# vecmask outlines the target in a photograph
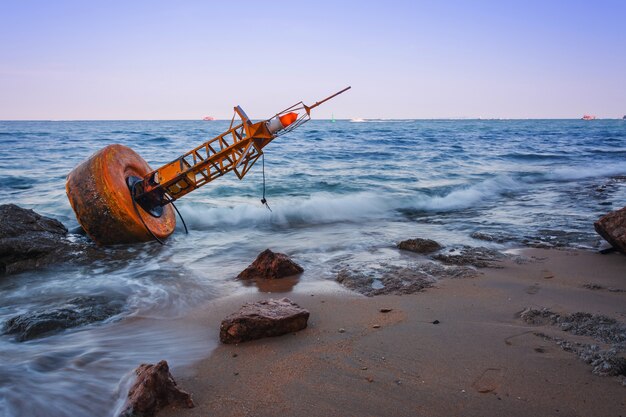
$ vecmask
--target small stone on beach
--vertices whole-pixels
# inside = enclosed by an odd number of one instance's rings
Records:
[[[339,328],[338,331],[340,333],[345,333],[346,330],[343,328]]]
[[[374,329],[377,329],[381,327],[380,325],[376,324],[372,326]]]
[[[390,308],[381,308],[379,311],[382,313],[388,313],[392,311],[392,309]]]
[[[436,325],[440,323],[440,321],[439,320],[435,320],[431,323]]]

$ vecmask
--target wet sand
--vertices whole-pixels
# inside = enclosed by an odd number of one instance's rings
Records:
[[[287,296],[311,311],[309,327],[299,333],[234,345],[219,345],[207,358],[192,368],[172,370],[180,386],[194,395],[195,409],[165,409],[158,416],[577,416],[626,416],[626,388],[618,377],[603,377],[592,374],[592,367],[551,341],[538,336],[536,332],[576,342],[604,345],[590,337],[576,336],[550,325],[530,326],[518,317],[526,307],[547,308],[562,314],[585,312],[605,315],[626,323],[626,292],[615,290],[626,290],[626,256],[618,254],[601,255],[590,252],[531,249],[521,252],[529,262],[504,261],[501,268],[482,269],[478,278],[441,280],[435,287],[413,295],[367,297],[345,292],[304,294],[273,294],[269,296]],[[267,298],[268,294],[259,293],[252,296],[224,299],[212,303],[191,318],[217,337],[220,319],[239,308],[242,302]],[[585,289],[584,284],[594,284],[605,289]],[[391,308],[392,312],[380,313],[380,308]]]

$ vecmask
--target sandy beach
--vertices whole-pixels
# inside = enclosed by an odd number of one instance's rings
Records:
[[[180,387],[192,393],[197,406],[192,409],[165,409],[161,416],[489,416],[626,416],[626,399],[622,377],[593,375],[591,366],[580,359],[577,354],[563,349],[556,341],[595,345],[602,349],[608,346],[590,336],[575,335],[549,323],[530,325],[519,317],[526,308],[546,308],[563,315],[579,312],[605,315],[623,323],[626,318],[626,258],[619,254],[602,255],[586,251],[529,249],[517,252],[522,257],[502,262],[499,268],[482,268],[477,278],[440,280],[433,288],[412,295],[367,297],[347,292],[300,294],[285,294],[311,312],[308,328],[295,334],[234,345],[220,345],[204,360],[192,368],[172,370]],[[244,302],[267,298],[267,293],[226,299],[212,303],[196,313],[191,320],[217,337],[220,320]],[[385,314],[379,310],[393,309]]]

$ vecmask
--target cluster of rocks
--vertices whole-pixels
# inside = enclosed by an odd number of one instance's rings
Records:
[[[273,337],[296,332],[307,327],[310,312],[285,297],[281,299],[269,299],[244,304],[241,308],[224,319],[221,324],[219,336],[222,343],[235,344],[267,337]],[[119,417],[152,417],[159,410],[168,405],[192,408],[194,404],[190,394],[179,389],[171,375],[166,361],[162,361],[155,365],[142,364],[135,371],[137,377],[129,391],[127,400]],[[237,276],[241,279],[280,279],[304,272],[303,268],[291,260],[287,255],[273,252],[268,249],[261,253],[251,265]]]
[[[343,267],[336,273],[336,280],[348,288],[368,296],[387,294],[405,294],[418,292],[433,285],[437,278],[464,278],[477,276],[476,268],[495,267],[507,256],[490,248],[464,246],[446,249],[436,241],[418,238],[402,241],[397,245],[399,249],[429,256],[427,261],[404,266],[382,264],[374,268],[355,268]],[[74,260],[82,253],[89,250],[89,246],[68,240],[68,231],[60,222],[10,204],[0,206],[0,274],[14,273],[58,262]],[[626,375],[626,360],[621,354],[626,347],[626,327],[613,319],[603,316],[580,313],[560,315],[548,310],[527,309],[519,315],[527,323],[535,325],[558,325],[563,331],[592,337],[604,343],[611,344],[611,349],[602,349],[597,345],[572,343],[563,339],[553,338],[564,349],[576,352],[582,359],[594,366],[594,373],[602,375]],[[268,299],[246,304],[222,321],[219,336],[222,343],[231,344],[296,332],[307,327],[309,312],[287,298]],[[98,297],[76,297],[62,304],[43,310],[15,316],[5,323],[3,331],[22,341],[44,336],[57,331],[108,319],[120,313],[124,305],[123,300],[113,301]],[[166,360],[155,364],[142,364],[135,370],[136,379],[129,391],[121,416],[154,416],[157,411],[168,405],[194,407],[191,395],[179,389],[170,372]],[[296,276],[304,270],[286,255],[267,249],[260,254],[253,263],[237,276],[243,280],[271,280]],[[618,250],[626,253],[626,207],[603,217],[594,224],[597,231]],[[481,240],[501,243],[501,239],[476,231],[471,237]]]
[[[546,308],[540,309],[528,308],[520,313],[520,318],[525,322],[532,325],[549,325],[558,326],[562,331],[581,336],[587,336],[609,346],[604,348],[595,343],[591,344],[568,341],[563,338],[551,336],[539,332],[535,334],[547,340],[553,341],[564,350],[575,353],[582,360],[592,366],[592,372],[597,375],[606,376],[626,376],[626,359],[623,355],[626,351],[626,325],[610,317],[581,312],[565,315],[558,314]],[[622,378],[622,383],[626,386],[626,378]]]
[[[417,293],[432,286],[440,278],[474,278],[478,273],[475,269],[464,266],[447,266],[429,261],[404,266],[392,265],[382,263],[376,266],[354,267],[341,267],[336,275],[336,281],[351,290],[367,296],[387,295],[391,294],[398,295]]]
[[[374,265],[355,266],[351,265],[340,265],[335,268],[336,274],[336,281],[349,289],[367,296],[372,296],[393,294],[397,295],[417,293],[431,287],[438,279],[471,278],[476,277],[479,273],[476,268],[488,268],[500,267],[500,262],[508,257],[502,253],[492,249],[481,247],[460,246],[447,248],[432,239],[415,238],[402,241],[397,244],[398,249],[415,253],[425,256],[407,264],[397,265],[381,262]]]

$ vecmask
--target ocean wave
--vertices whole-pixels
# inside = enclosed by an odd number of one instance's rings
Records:
[[[181,206],[180,210],[190,228],[200,230],[211,228],[252,227],[265,224],[271,226],[292,226],[300,224],[321,224],[341,222],[359,222],[373,219],[393,216],[394,212],[410,210],[429,211],[451,211],[465,209],[506,194],[524,189],[525,184],[508,176],[499,176],[474,184],[456,188],[442,195],[428,195],[421,193],[412,195],[388,193],[358,193],[343,195],[335,195],[328,193],[319,193],[307,198],[282,197],[271,202],[272,213],[261,205],[244,204],[231,207],[203,207],[196,205]]]
[[[522,190],[527,186],[524,182],[517,180],[510,176],[502,175],[472,185],[468,185],[457,188],[443,195],[437,195],[419,199],[409,207],[403,207],[410,209],[428,211],[452,211],[464,209],[475,206],[485,201],[491,200],[508,193],[517,192]]]
[[[244,204],[231,207],[202,207],[195,205],[182,206],[180,210],[188,225],[193,229],[203,230],[209,228],[218,228],[247,225],[254,226],[262,224],[284,226],[302,224],[318,224],[355,221],[384,216],[388,214],[389,210],[394,208],[385,197],[371,193],[359,193],[344,195],[335,195],[327,193],[319,193],[307,198],[284,197],[270,202],[272,212],[260,204]]]
[[[585,179],[590,178],[605,177],[609,177],[621,175],[626,175],[626,162],[622,162],[620,163],[607,165],[579,166],[575,166],[564,168],[558,168],[545,175],[546,179],[554,181],[568,181]]]

